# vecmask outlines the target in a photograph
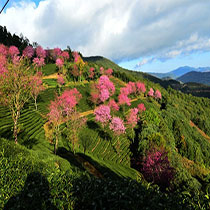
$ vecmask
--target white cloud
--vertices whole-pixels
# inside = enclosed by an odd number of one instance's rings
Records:
[[[114,60],[129,59],[134,59],[140,57],[153,57],[153,59],[166,59],[174,57],[181,54],[186,54],[192,51],[210,51],[210,15],[209,11],[210,5],[210,1],[206,0],[144,0],[75,0],[42,0],[37,7],[31,0],[25,0],[18,4],[14,4],[0,15],[0,25],[6,25],[9,31],[18,34],[22,33],[32,41],[36,41],[45,47],[54,47],[58,46],[64,48],[69,44],[72,49],[79,50],[85,55],[102,55]]]

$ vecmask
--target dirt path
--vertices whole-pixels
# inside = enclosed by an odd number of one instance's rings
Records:
[[[56,73],[46,76],[43,76],[42,79],[57,79],[58,78],[58,74]]]
[[[206,134],[204,133],[206,132],[204,132],[199,128],[191,121],[190,120],[190,125],[191,127],[195,127],[202,136],[205,137],[210,143],[210,137]]]

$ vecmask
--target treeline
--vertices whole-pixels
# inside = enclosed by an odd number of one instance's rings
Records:
[[[13,45],[17,47],[20,51],[22,54],[23,48],[24,50],[27,46],[31,45],[28,38],[24,37],[21,33],[20,36],[16,35],[17,34],[12,34],[7,30],[6,26],[0,26],[0,43],[4,44],[4,45],[8,46],[8,47]],[[37,43],[34,43],[32,44],[37,45]]]

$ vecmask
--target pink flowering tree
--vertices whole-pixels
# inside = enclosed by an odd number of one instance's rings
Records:
[[[120,149],[120,143],[119,139],[121,135],[125,133],[126,127],[125,129],[124,123],[122,119],[118,117],[113,117],[109,125],[109,128],[113,133],[116,139],[117,139],[116,144],[116,149],[119,155]]]
[[[109,77],[112,75],[113,71],[110,67],[109,69],[105,70],[104,74],[105,72],[105,76],[106,75]]]
[[[137,108],[133,108],[129,110],[129,112],[126,117],[126,123],[129,128],[133,129],[137,124],[139,118],[138,115],[139,110]]]
[[[61,94],[61,90],[62,86],[66,83],[65,82],[64,78],[60,75],[59,74],[57,79],[58,87],[58,92],[60,96]]]
[[[33,59],[33,64],[37,72],[40,70],[40,72],[42,68],[45,64],[44,58],[39,58],[37,57]]]
[[[40,75],[41,75],[43,74],[39,74],[39,73],[31,77],[31,83],[30,81],[31,91],[31,96],[34,100],[34,102],[36,110],[37,110],[37,98],[40,92],[46,89],[44,88],[43,84],[42,79]]]
[[[11,57],[12,59],[15,55],[16,56],[20,53],[17,47],[15,46],[10,46],[8,52],[8,53]]]
[[[39,45],[36,49],[36,53],[37,57],[45,59],[46,57],[46,51],[40,46]]]
[[[146,91],[145,84],[138,81],[137,83],[136,81],[137,94],[140,95],[141,93],[145,93]]]
[[[94,72],[95,70],[92,66],[89,70],[89,77],[90,79],[94,79],[94,75],[95,73]]]
[[[147,95],[151,97],[154,97],[154,92],[153,88],[150,88],[150,89]]]
[[[57,96],[55,100],[56,101],[51,101],[50,108],[49,106],[50,111],[47,116],[48,116],[50,122],[51,122],[54,133],[55,138],[54,139],[54,149],[55,155],[57,149],[59,138],[61,133],[60,129],[60,125],[65,122],[66,122],[67,130],[67,137],[69,140],[73,145],[73,151],[76,140],[77,132],[77,130],[79,122],[82,123],[81,119],[76,110],[76,106],[81,98],[82,96],[76,88],[73,89],[69,90],[65,90],[61,96]]]
[[[110,81],[108,77],[104,75],[102,75],[99,79],[98,85],[97,87],[99,90],[100,94],[99,98],[100,97],[101,102],[104,102],[105,101],[111,96],[115,93],[115,88],[114,84]]]
[[[143,103],[142,103],[137,106],[137,107],[139,111],[139,112],[143,113],[141,112],[146,111],[146,108]]]
[[[108,104],[109,108],[110,106],[111,111],[115,112],[118,111],[119,111],[119,107],[115,100],[113,99],[111,99]]]
[[[156,90],[154,96],[156,99],[161,99],[162,97],[161,92],[158,90]]]
[[[129,105],[131,105],[131,101],[129,97],[128,96],[128,95],[121,93],[120,94],[118,97],[118,103],[121,107],[122,104],[123,108],[123,112],[125,112],[125,105],[131,106]]]
[[[98,83],[93,85],[92,84],[91,93],[91,100],[94,104],[103,103],[111,97],[115,92],[115,87],[114,85],[109,79],[106,75],[104,75],[100,77]]]
[[[96,121],[101,123],[103,128],[107,125],[111,118],[110,111],[110,107],[106,105],[101,105],[94,110],[95,119]]]
[[[141,171],[147,181],[157,184],[162,188],[164,189],[170,186],[171,181],[173,180],[175,174],[175,170],[173,167],[172,168],[168,159],[167,153],[164,149],[156,150],[158,149],[154,149],[150,151],[149,151],[145,157],[144,157],[142,165],[142,169]]]
[[[34,54],[34,50],[32,46],[27,46],[23,51],[23,56],[29,59],[31,59],[32,58]]]
[[[2,55],[7,56],[8,54],[8,49],[4,44],[0,44],[0,55]]]
[[[29,67],[26,64],[23,58],[20,58],[18,62],[14,64],[14,63],[9,60],[8,60],[3,64],[4,68],[4,71],[1,70],[0,77],[0,103],[8,107],[11,113],[13,121],[13,134],[15,141],[16,145],[18,142],[18,135],[19,125],[18,123],[20,115],[25,103],[30,99],[31,95],[31,90],[30,81],[31,83]]]

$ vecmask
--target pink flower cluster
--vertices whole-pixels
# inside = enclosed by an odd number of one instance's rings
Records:
[[[110,107],[105,105],[101,105],[95,109],[94,112],[95,116],[95,120],[101,123],[102,123],[103,126],[107,124],[110,120],[111,118],[110,111]]]
[[[59,66],[57,67],[62,68],[64,64],[64,63],[63,59],[59,58],[57,58],[56,61],[56,66]]]
[[[119,109],[119,107],[117,103],[116,103],[114,99],[111,99],[108,104],[108,105],[112,111],[118,111]]]
[[[38,68],[44,66],[45,64],[44,58],[39,58],[37,57],[33,59],[33,64],[36,65],[34,66]]]
[[[99,79],[99,81],[97,85],[95,85],[95,88],[91,91],[92,101],[95,102],[99,102],[97,101],[104,102],[109,98],[109,97],[113,95],[115,91],[115,87],[113,83],[109,80],[108,76],[104,75],[102,75]]]
[[[32,58],[32,57],[34,54],[34,50],[32,46],[27,46],[23,51],[23,56],[28,58]]]
[[[134,128],[137,124],[139,118],[138,115],[139,110],[136,108],[132,108],[134,109],[130,109],[129,114],[126,116],[127,124],[129,127]]]
[[[8,48],[3,44],[0,44],[0,54],[6,56],[7,56],[8,52]]]
[[[89,70],[89,78],[93,79],[94,77],[94,72],[95,70],[92,66]]]
[[[137,107],[140,113],[141,112],[146,111],[146,109],[143,103],[142,103],[137,106]]]
[[[56,101],[51,101],[50,107],[50,111],[48,114],[48,115],[50,122],[53,122],[59,124],[64,120],[68,118],[73,112],[75,108],[82,96],[76,88],[69,90],[65,90],[62,95],[58,97],[58,95],[55,100]]]
[[[13,58],[16,54],[16,56],[20,53],[17,47],[15,46],[10,46],[8,52],[8,54]]]
[[[58,84],[62,86],[63,84],[64,86],[65,81],[63,77],[62,76],[58,76],[57,80]]]
[[[74,62],[77,63],[79,60],[80,56],[78,52],[74,52],[72,53],[74,58]]]
[[[162,97],[161,93],[158,89],[154,92],[153,88],[150,88],[150,89],[147,95],[151,97],[153,97],[157,99],[161,99]]]
[[[40,46],[39,45],[36,49],[36,53],[37,57],[42,58],[44,59],[46,56],[46,51]]]
[[[109,126],[110,130],[111,130],[117,135],[119,135],[125,133],[126,128],[125,127],[122,119],[118,117],[113,117],[111,121]]]

